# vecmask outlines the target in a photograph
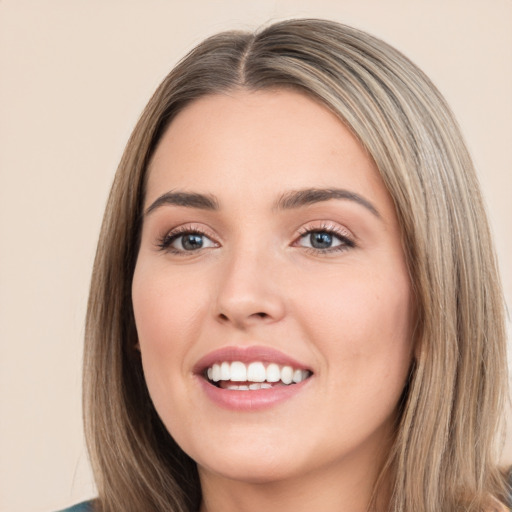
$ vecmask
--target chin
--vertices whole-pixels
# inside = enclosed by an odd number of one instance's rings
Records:
[[[197,462],[199,473],[213,474],[218,477],[231,480],[259,484],[267,483],[284,480],[300,474],[307,466],[307,459],[312,460],[306,454],[307,450],[301,452],[299,444],[289,437],[286,439],[281,436],[272,435],[268,432],[250,433],[241,429],[239,436],[227,434],[223,441],[209,440],[205,445],[201,444],[182,446],[191,458]],[[258,438],[262,440],[262,443],[253,442]]]
[[[251,460],[225,461],[206,466],[198,464],[198,470],[200,475],[204,473],[213,474],[218,478],[241,482],[251,484],[266,484],[286,480],[297,476],[301,471],[295,468],[290,467],[289,463],[276,461],[266,461],[261,457]]]

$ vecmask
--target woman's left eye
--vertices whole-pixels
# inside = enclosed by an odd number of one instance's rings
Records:
[[[313,249],[320,252],[328,252],[342,250],[356,246],[353,241],[345,235],[331,230],[321,229],[309,230],[301,235],[297,244],[302,247]]]

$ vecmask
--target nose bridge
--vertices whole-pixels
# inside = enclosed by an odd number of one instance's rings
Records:
[[[257,243],[254,238],[249,242],[241,243],[231,248],[224,262],[224,267],[220,276],[217,298],[216,313],[219,319],[233,323],[240,327],[256,322],[271,322],[281,319],[285,310],[283,290],[279,286],[279,265],[277,256],[268,243]]]

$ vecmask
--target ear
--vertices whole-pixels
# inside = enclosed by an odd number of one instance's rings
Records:
[[[139,352],[141,352],[139,340],[138,342],[138,339],[134,346],[135,350]]]

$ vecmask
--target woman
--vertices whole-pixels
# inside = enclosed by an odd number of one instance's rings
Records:
[[[506,482],[496,465],[496,438],[506,395],[506,368],[503,302],[489,232],[474,170],[452,114],[431,82],[397,50],[358,30],[322,20],[294,20],[277,23],[255,34],[232,32],[210,37],[187,56],[165,79],[147,106],[128,143],[110,195],[94,268],[87,320],[84,379],[86,435],[99,494],[97,501],[83,506],[97,511],[189,511],[272,510],[479,511],[506,510]]]

